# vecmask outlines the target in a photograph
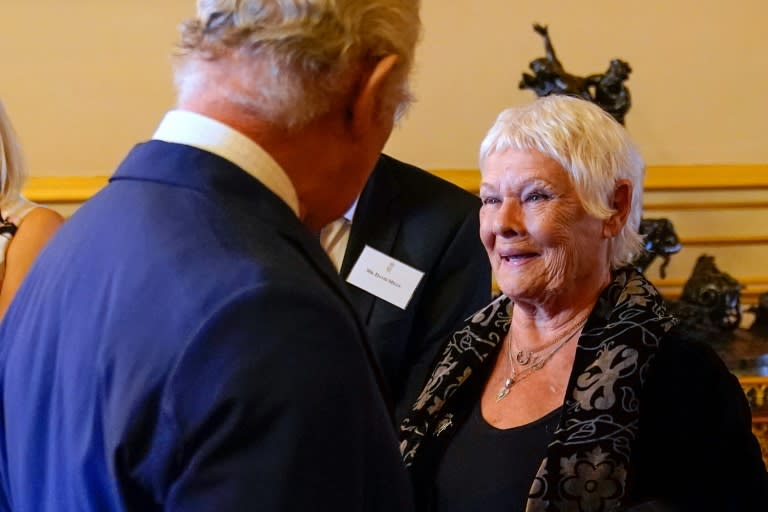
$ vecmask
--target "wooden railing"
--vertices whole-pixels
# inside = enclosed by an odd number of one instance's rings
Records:
[[[645,183],[644,217],[663,217],[671,220],[683,244],[683,250],[672,257],[665,278],[660,278],[658,264],[648,269],[648,275],[666,297],[677,298],[697,258],[702,253],[713,255],[720,270],[728,273],[746,287],[741,291],[742,303],[754,303],[760,293],[768,292],[768,165],[713,166],[657,166],[648,168]],[[86,177],[32,177],[25,189],[25,195],[32,200],[49,205],[67,215],[108,183],[105,176]],[[747,376],[740,379],[754,412],[753,430],[760,440],[768,463],[768,377]],[[441,169],[433,173],[474,193],[478,192],[480,175],[477,169]]]

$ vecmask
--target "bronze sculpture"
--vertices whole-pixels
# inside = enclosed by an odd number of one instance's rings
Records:
[[[623,125],[624,118],[631,105],[631,97],[629,91],[624,84],[631,72],[631,68],[627,62],[617,59],[611,61],[606,72],[602,74],[595,74],[583,77],[567,72],[555,53],[548,31],[548,27],[534,23],[533,28],[543,38],[546,56],[532,60],[529,65],[533,74],[523,73],[519,86],[522,89],[532,89],[539,97],[554,94],[563,94],[577,96],[597,104]]]
[[[619,59],[613,59],[610,63],[607,71],[603,74],[592,75],[587,78],[588,85],[594,86],[594,102],[610,114],[620,123],[624,125],[624,118],[631,105],[631,99],[629,91],[624,84],[631,72],[631,68],[627,62]]]
[[[680,251],[682,247],[677,234],[671,221],[665,218],[643,218],[640,223],[639,232],[644,238],[644,250],[633,259],[632,265],[639,271],[644,273],[651,264],[657,257],[663,260],[659,270],[662,279],[666,277],[666,268],[672,255]]]
[[[529,65],[534,74],[523,73],[522,79],[519,85],[521,89],[528,88],[533,89],[538,96],[546,96],[552,94],[566,94],[581,97],[589,101],[594,101],[588,89],[587,79],[566,72],[556,55],[548,33],[548,27],[534,23],[533,28],[543,38],[545,49],[546,57],[533,60]]]
[[[739,327],[741,319],[740,291],[742,287],[740,283],[727,273],[720,270],[715,264],[713,256],[702,254],[697,260],[691,275],[684,285],[681,297],[678,301],[669,301],[670,309],[691,332],[700,334],[704,341],[727,341],[730,332]]]
[[[750,333],[768,342],[768,292],[763,292],[758,297],[757,304],[747,309],[747,311],[753,313],[755,317],[753,322],[749,328]]]
[[[728,274],[718,269],[714,262],[714,256],[701,255],[698,259],[690,278],[686,281],[681,298],[677,301],[667,301],[669,309],[678,318],[685,330],[692,339],[711,344],[728,368],[736,374],[749,375],[765,375],[768,371],[768,331],[765,330],[768,310],[768,295],[762,296],[754,310],[756,314],[756,320],[748,330],[740,327],[742,319],[740,297],[742,285]]]
[[[724,344],[714,347],[731,371],[738,374],[757,376],[768,376],[768,293],[761,293],[758,298],[757,304],[749,307],[745,311],[752,313],[756,316],[748,329],[738,328],[732,331]]]

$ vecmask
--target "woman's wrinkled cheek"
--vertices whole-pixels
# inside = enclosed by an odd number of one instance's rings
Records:
[[[546,281],[548,290],[552,291],[556,291],[562,288],[567,279],[569,272],[569,252],[566,247],[560,246],[550,248],[546,251],[545,256]]]
[[[572,272],[575,262],[577,248],[571,233],[573,219],[568,217],[567,212],[558,212],[558,214],[549,219],[547,229],[540,232],[547,234],[543,244],[545,248],[543,252],[548,291],[555,292],[564,286]]]

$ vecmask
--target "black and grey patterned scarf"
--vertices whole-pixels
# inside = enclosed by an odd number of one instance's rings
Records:
[[[604,512],[618,509],[627,493],[627,475],[631,460],[631,449],[639,430],[639,394],[650,362],[657,351],[661,337],[675,324],[674,319],[667,315],[664,303],[658,292],[642,275],[626,267],[615,272],[613,282],[603,291],[584,328],[579,341],[563,407],[562,418],[532,485],[526,511],[577,511]],[[401,426],[401,450],[406,465],[411,466],[418,460],[420,448],[427,437],[447,436],[458,426],[454,420],[459,412],[455,398],[457,392],[477,375],[486,375],[498,347],[504,339],[510,326],[512,305],[509,298],[501,296],[469,320],[463,329],[453,334],[424,389]]]

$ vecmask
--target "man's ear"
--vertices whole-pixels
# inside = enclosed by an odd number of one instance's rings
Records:
[[[613,196],[612,207],[615,211],[611,216],[606,219],[604,223],[603,234],[606,238],[611,238],[617,236],[625,224],[627,220],[630,210],[632,198],[632,183],[628,180],[619,180],[614,190]]]
[[[379,59],[367,75],[365,75],[357,90],[357,95],[352,105],[351,117],[352,129],[357,133],[365,133],[371,124],[380,123],[381,109],[383,105],[384,95],[388,92],[385,88],[399,57],[392,54]]]

